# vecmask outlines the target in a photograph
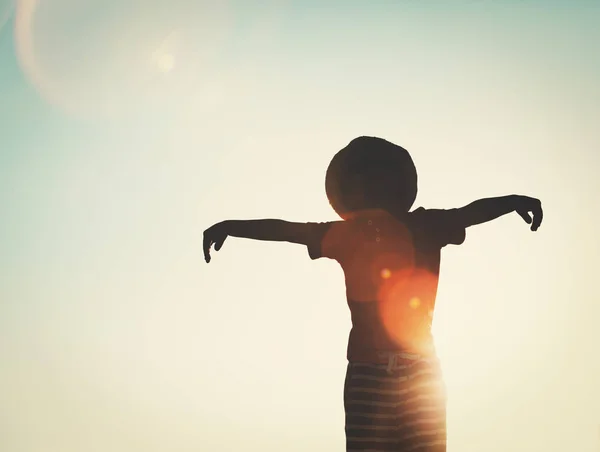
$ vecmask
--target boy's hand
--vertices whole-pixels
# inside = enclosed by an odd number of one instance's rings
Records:
[[[517,205],[515,210],[523,219],[526,223],[531,224],[531,231],[536,231],[541,224],[543,217],[543,213],[540,200],[533,198],[525,196],[517,196]]]
[[[221,222],[214,225],[204,231],[203,246],[204,256],[206,263],[209,263],[211,259],[210,254],[210,249],[213,244],[215,251],[219,251],[228,235],[225,223]]]

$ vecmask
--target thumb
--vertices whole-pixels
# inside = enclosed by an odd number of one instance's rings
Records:
[[[214,247],[215,251],[219,251],[222,247],[225,240],[227,236],[224,236],[215,241]]]
[[[527,224],[531,224],[532,223],[532,219],[528,211],[522,210],[517,210],[517,212],[523,219]]]

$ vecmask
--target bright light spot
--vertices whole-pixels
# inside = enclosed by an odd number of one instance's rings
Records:
[[[215,108],[216,101],[207,106],[198,91],[209,91],[215,80],[238,79],[219,59],[221,50],[232,37],[233,9],[229,2],[191,2],[176,0],[166,9],[154,2],[120,2],[129,4],[126,8],[117,8],[118,2],[99,2],[63,0],[17,0],[14,29],[16,50],[22,72],[46,101],[75,116],[114,117],[181,103],[199,105],[203,110]],[[0,0],[0,26],[3,21],[4,3],[11,0]],[[189,102],[191,93],[194,101]]]
[[[161,72],[166,73],[170,72],[174,68],[175,60],[174,55],[166,53],[162,55],[157,56],[156,61],[158,68]]]
[[[175,64],[175,50],[181,47],[183,38],[181,31],[173,31],[167,36],[153,54],[152,58],[156,66],[160,72],[167,73],[171,72],[174,68]]]
[[[420,306],[421,303],[419,298],[418,297],[414,297],[410,300],[409,304],[411,308],[416,309]]]
[[[391,275],[391,271],[387,268],[383,268],[381,272],[381,277],[384,279],[389,279]]]

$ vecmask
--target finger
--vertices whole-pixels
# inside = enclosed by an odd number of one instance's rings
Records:
[[[517,212],[523,219],[527,224],[531,224],[532,222],[532,220],[528,211],[518,210],[517,211]]]
[[[225,236],[215,241],[215,248],[214,246],[215,251],[219,251],[222,247],[225,240],[227,236]]]
[[[210,248],[212,244],[212,240],[211,240],[209,235],[205,232],[203,242],[203,249],[205,261],[207,263],[209,263],[211,259],[210,256]]]
[[[533,214],[533,222],[531,228],[532,231],[536,231],[540,226],[542,222],[543,218],[543,211],[540,203],[532,212]]]

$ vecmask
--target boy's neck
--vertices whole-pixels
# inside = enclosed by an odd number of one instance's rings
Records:
[[[366,220],[384,217],[393,217],[400,220],[407,218],[409,212],[387,209],[377,208],[372,209],[367,209],[356,212],[351,213],[346,216],[345,220],[360,219],[366,219]]]

